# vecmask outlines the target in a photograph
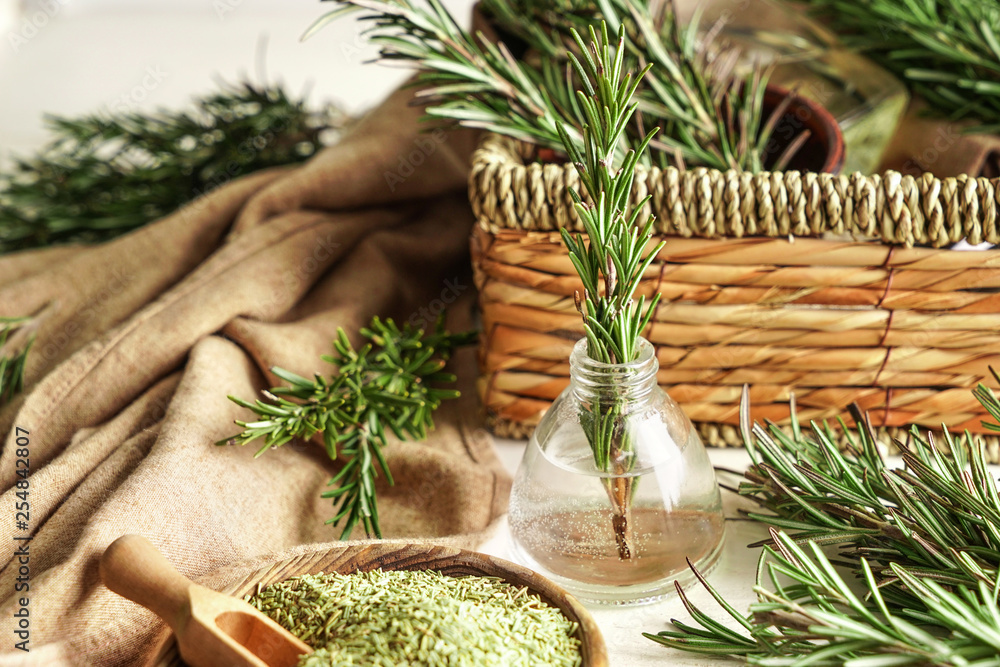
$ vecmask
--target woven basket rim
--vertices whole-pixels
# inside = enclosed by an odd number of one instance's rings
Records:
[[[808,237],[873,242],[897,246],[947,247],[959,242],[1000,244],[1000,178],[961,176],[940,179],[927,172],[918,178],[893,171],[872,175],[857,173],[845,175],[791,171],[753,174],[696,167],[683,172],[674,167],[660,168],[637,168],[632,203],[651,196],[646,213],[656,214],[656,229],[663,236],[714,238],[718,239],[754,237],[779,238]],[[554,231],[560,228],[582,230],[569,191],[582,189],[575,168],[570,164],[528,162],[534,147],[520,140],[485,132],[474,154],[468,192],[478,223],[487,231]]]

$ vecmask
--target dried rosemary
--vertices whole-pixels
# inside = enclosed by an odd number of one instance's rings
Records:
[[[247,601],[316,649],[313,654],[301,657],[298,667],[326,667],[352,665],[433,667],[463,665],[574,666],[582,664],[576,625],[555,608],[546,604],[524,587],[513,586],[495,577],[451,577],[436,571],[373,571],[343,575],[335,573],[299,576],[262,588]]]

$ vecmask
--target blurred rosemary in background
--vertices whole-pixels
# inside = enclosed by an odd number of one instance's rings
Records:
[[[421,97],[428,103],[427,116],[467,127],[485,129],[563,154],[563,140],[557,128],[561,124],[582,151],[581,109],[575,91],[583,86],[567,54],[584,57],[573,35],[605,21],[612,35],[624,30],[623,66],[629,72],[653,66],[635,93],[639,108],[626,127],[616,151],[620,159],[625,154],[627,142],[638,145],[653,126],[661,129],[643,163],[750,171],[782,168],[807,138],[806,132],[780,149],[769,145],[770,128],[783,116],[784,108],[764,109],[763,98],[768,76],[758,66],[743,74],[737,72],[738,50],[718,42],[715,27],[699,36],[697,19],[682,27],[672,2],[648,2],[644,0],[603,0],[599,2],[531,2],[527,0],[485,0],[479,7],[499,33],[499,41],[466,31],[438,0],[337,0],[338,7],[317,21],[306,33],[307,37],[340,16],[358,13],[370,41],[379,46],[382,61],[417,68]]]
[[[974,131],[1000,134],[1000,5],[994,0],[806,0],[814,14],[839,33],[845,44],[864,53],[901,77],[913,91],[925,97],[933,111],[955,119],[973,119],[981,124]]]
[[[74,118],[50,116],[45,120],[53,135],[49,143],[34,156],[16,159],[9,172],[0,174],[0,253],[72,242],[94,243],[109,240],[168,214],[192,200],[233,179],[261,169],[303,161],[320,149],[325,131],[342,126],[345,119],[335,108],[312,110],[278,86],[258,86],[250,83],[220,84],[219,90],[195,99],[190,108],[146,113],[92,114]]]
[[[190,108],[146,113],[94,114],[73,118],[51,116],[46,119],[54,138],[33,157],[16,159],[10,172],[0,173],[0,255],[9,252],[73,242],[88,243],[107,241],[160,218],[233,179],[264,168],[300,162],[317,152],[328,138],[324,135],[345,125],[347,118],[333,107],[317,110],[308,109],[304,100],[291,97],[280,87],[221,83],[219,90],[195,99]],[[33,340],[23,333],[28,317],[0,318],[0,407],[22,390],[25,364]]]

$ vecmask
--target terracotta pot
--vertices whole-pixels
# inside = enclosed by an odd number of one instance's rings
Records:
[[[775,128],[771,140],[765,150],[765,167],[770,167],[782,154],[785,148],[803,131],[811,133],[804,144],[791,159],[785,170],[838,173],[843,166],[845,157],[845,146],[842,132],[835,118],[822,105],[775,85],[768,85],[764,96],[765,118],[787,98],[793,98]]]

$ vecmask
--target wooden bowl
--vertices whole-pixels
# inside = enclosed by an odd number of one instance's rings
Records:
[[[254,570],[232,585],[222,588],[221,592],[240,597],[253,593],[259,584],[268,585],[302,574],[364,572],[380,568],[384,570],[437,570],[448,575],[496,576],[513,585],[525,586],[547,603],[561,610],[566,617],[578,624],[576,637],[581,641],[582,667],[605,667],[609,665],[604,639],[595,621],[581,603],[560,587],[537,573],[516,564],[484,554],[448,547],[431,545],[378,543],[369,545],[354,545],[324,549],[277,561]],[[147,663],[148,667],[184,667],[172,636],[163,645],[156,658]]]

